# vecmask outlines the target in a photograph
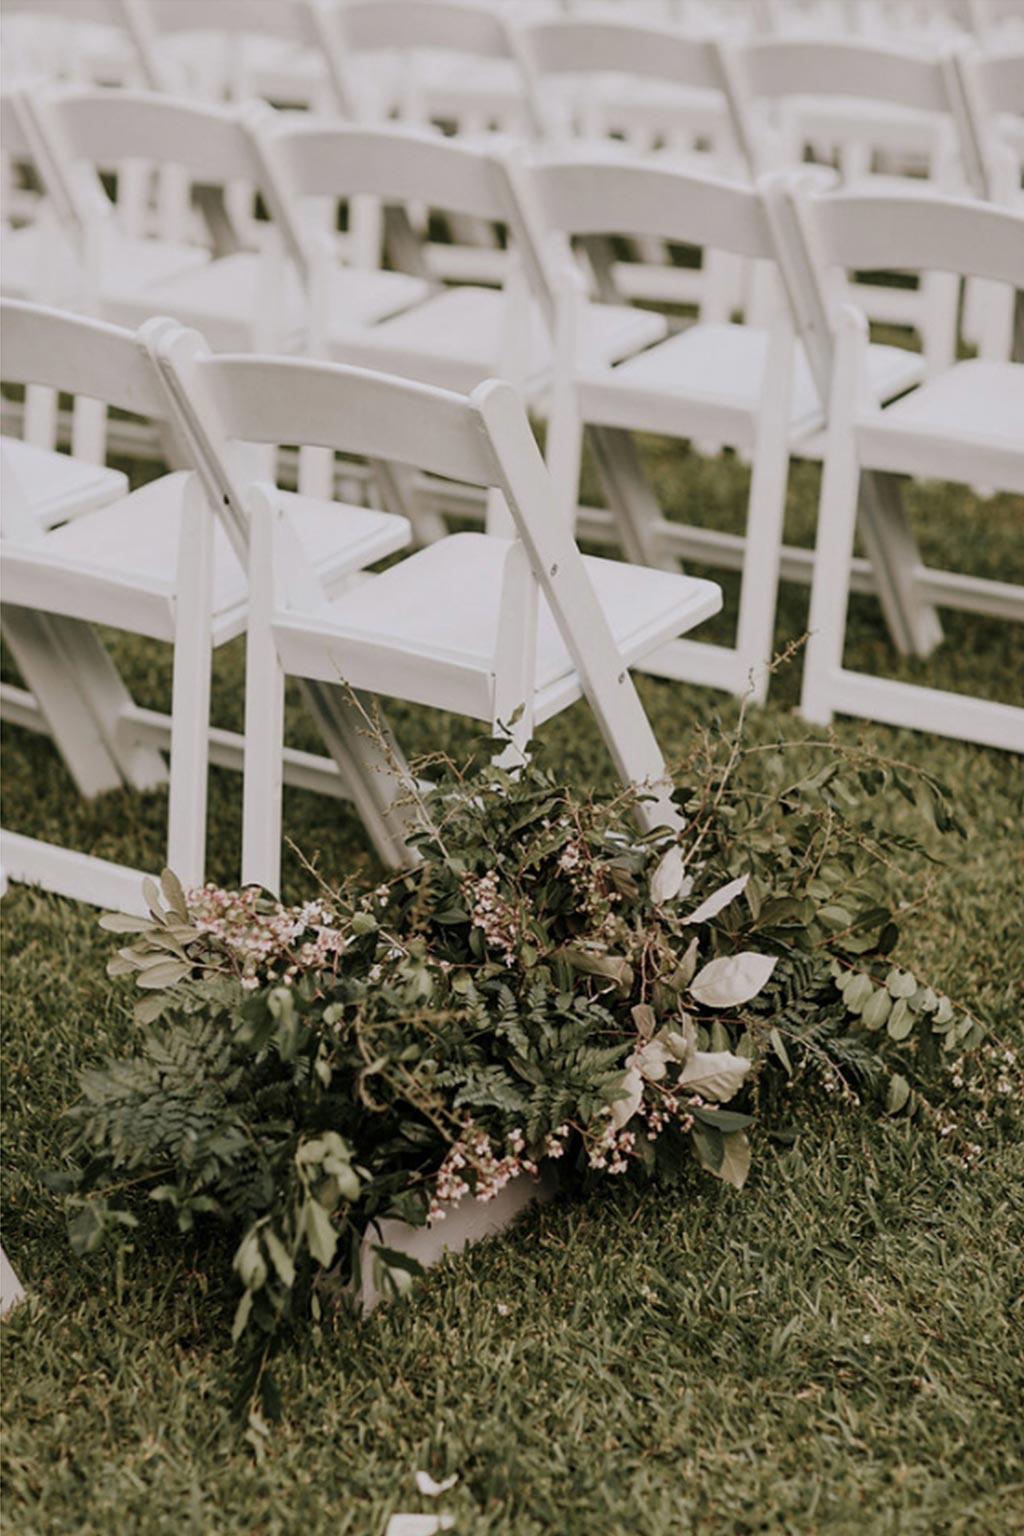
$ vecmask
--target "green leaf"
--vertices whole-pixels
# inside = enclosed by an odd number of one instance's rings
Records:
[[[140,988],[148,990],[165,990],[183,980],[190,974],[191,968],[189,964],[176,960],[161,959],[139,972],[136,983]]]
[[[233,1321],[231,1336],[234,1343],[238,1342],[248,1323],[251,1314],[253,1302],[253,1292],[246,1289],[240,1298]]]
[[[915,1024],[915,1020],[906,995],[901,995],[897,999],[892,1008],[887,1021],[887,1031],[891,1039],[898,1042],[907,1038],[913,1031]]]
[[[721,1130],[716,1126],[709,1126],[699,1121],[695,1121],[692,1133],[692,1138],[696,1154],[702,1166],[710,1172],[717,1174],[721,1168],[725,1154],[725,1139]]]
[[[263,1241],[274,1268],[285,1287],[291,1289],[295,1282],[295,1270],[293,1261],[273,1227],[268,1225],[262,1232]]]
[[[160,877],[160,886],[167,906],[173,915],[177,917],[184,923],[189,923],[189,915],[184,893],[180,882],[174,872],[168,868],[164,868]]]
[[[773,1026],[769,1036],[772,1047],[784,1068],[788,1077],[792,1078],[793,1070],[790,1059],[780,1032],[777,1028]]]
[[[873,995],[862,1011],[862,1021],[865,1027],[870,1030],[878,1030],[884,1027],[891,1011],[892,1003],[887,991],[879,989]]]
[[[886,986],[891,996],[895,999],[905,999],[911,997],[918,990],[918,983],[912,973],[893,968],[886,977]]]
[[[911,1093],[910,1085],[904,1077],[895,1073],[890,1079],[887,1096],[886,1108],[888,1114],[893,1115],[898,1114],[908,1103]]]
[[[303,1209],[303,1220],[310,1251],[316,1261],[325,1268],[329,1268],[334,1259],[337,1243],[337,1233],[326,1210],[314,1199],[307,1199]]]
[[[108,1214],[106,1202],[102,1200],[92,1200],[84,1204],[68,1222],[68,1232],[72,1251],[80,1257],[97,1250],[101,1244],[109,1226]]]

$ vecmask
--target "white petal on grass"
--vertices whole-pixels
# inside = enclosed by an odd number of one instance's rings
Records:
[[[736,1007],[750,1000],[762,990],[774,971],[776,957],[745,951],[732,956],[713,959],[699,971],[690,986],[691,995],[706,1007],[721,1009]]]
[[[749,873],[730,882],[713,893],[693,912],[683,919],[684,924],[691,925],[706,921],[720,912],[744,890],[749,880]]]
[[[439,1482],[434,1480],[429,1473],[418,1469],[415,1474],[415,1479],[417,1490],[426,1497],[436,1497],[453,1488],[458,1481],[459,1476],[456,1472]]]
[[[727,1103],[740,1089],[751,1065],[747,1058],[735,1055],[727,1051],[708,1053],[695,1051],[681,1071],[679,1078],[680,1085],[713,1103]]]
[[[399,1513],[391,1516],[384,1536],[435,1536],[438,1532],[451,1529],[455,1526],[454,1516],[447,1514],[433,1514]]]
[[[651,900],[656,906],[660,906],[674,899],[682,889],[684,874],[683,860],[681,850],[676,844],[668,849],[659,862],[651,879],[650,890]]]

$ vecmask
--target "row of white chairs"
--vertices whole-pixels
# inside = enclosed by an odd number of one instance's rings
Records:
[[[253,132],[250,114],[113,93],[63,95],[74,134],[87,143],[90,128],[114,140],[130,134],[153,155],[158,135],[211,179],[268,168],[259,190],[288,230],[291,247],[303,251],[301,224],[288,213],[289,187],[319,197],[373,193],[393,201],[416,193],[435,205],[508,226],[521,253],[524,278],[503,294],[468,287],[426,296],[423,285],[399,273],[330,271],[309,284],[311,325],[325,354],[465,392],[493,374],[512,378],[535,407],[549,411],[548,457],[567,519],[576,508],[581,430],[589,431],[612,507],[615,537],[632,559],[670,568],[678,556],[723,558],[744,570],[735,649],[680,646],[656,660],[661,672],[744,692],[755,674],[755,697],[765,693],[779,564],[799,557],[779,548],[788,456],[820,454],[830,375],[836,308],[830,291],[837,268],[860,265],[816,240],[814,226],[787,215],[790,200],[620,157],[544,159],[530,169],[486,150],[407,130],[324,127],[313,119],[265,117]],[[622,306],[581,302],[566,238],[622,233],[718,248],[745,259],[781,264],[791,313],[780,303],[773,329],[705,322],[671,335],[660,316]],[[667,523],[645,488],[628,433],[648,430],[695,439],[710,434],[752,457],[748,547]],[[990,591],[922,572],[890,481],[867,484],[861,506],[872,565],[857,580],[874,579],[899,648],[926,655],[939,638],[933,603],[993,608]],[[105,316],[132,325],[161,310],[208,333],[220,347],[282,345],[282,336],[262,337],[227,313],[230,296],[261,293],[258,256],[235,252],[138,291],[101,294]],[[921,359],[903,349],[873,345],[866,357],[866,388],[874,404],[894,400],[922,379]],[[940,373],[953,426],[960,395],[1000,420],[1001,367],[958,364]],[[53,486],[34,468],[38,516],[45,522],[63,515],[69,460],[53,456]],[[323,455],[304,456],[301,483],[325,493],[334,467]],[[442,531],[422,495],[405,503],[423,540]],[[382,320],[366,309],[367,283],[376,303],[395,286],[398,314]],[[889,195],[865,205],[867,216],[889,222],[902,200]],[[560,261],[551,260],[551,238],[561,239]],[[790,391],[769,387],[791,374]]]
[[[354,799],[381,856],[394,865],[409,861],[394,757],[368,740],[357,702],[337,685],[468,714],[507,734],[509,762],[518,761],[535,726],[586,694],[623,780],[651,786],[640,817],[650,827],[673,817],[664,763],[628,672],[629,665],[717,611],[722,597],[714,583],[615,561],[581,557],[559,508],[520,400],[509,384],[490,380],[467,397],[361,370],[297,359],[212,354],[199,336],[170,321],[152,320],[138,333],[31,305],[2,305],[4,374],[25,384],[61,389],[165,422],[192,465],[45,534],[25,501],[7,497],[4,508],[4,632],[39,709],[81,787],[88,792],[124,782],[147,788],[163,766],[151,743],[170,746],[169,861],[188,883],[203,879],[211,649],[248,625],[243,877],[276,888],[280,853],[284,677],[298,675],[335,761],[333,766],[291,757],[301,781],[315,770]],[[279,491],[266,450],[285,442],[391,461],[495,492],[509,522],[503,533],[451,534],[374,577],[353,581],[354,572],[407,546],[411,530],[403,516]],[[5,833],[2,860],[7,873],[88,901],[138,904],[137,873]],[[172,720],[157,723],[111,686],[109,663],[88,626],[102,622],[175,644]]]
[[[249,627],[251,705],[244,744],[220,738],[221,761],[248,760],[247,876],[274,882],[281,771],[339,790],[337,771],[281,751],[281,678],[288,669],[306,678],[313,711],[382,856],[401,860],[402,838],[384,814],[389,776],[354,740],[350,711],[327,685],[333,680],[514,725],[512,747],[520,752],[534,725],[587,691],[626,778],[653,773],[651,738],[640,726],[626,665],[720,681],[724,653],[679,636],[720,605],[718,588],[675,573],[622,562],[579,564],[561,481],[570,449],[563,438],[545,471],[513,389],[486,382],[471,397],[326,363],[209,353],[197,336],[170,321],[149,321],[140,340],[105,325],[21,306],[5,310],[4,376],[27,387],[60,390],[165,423],[172,452],[200,478],[174,473],[46,532],[34,512],[32,467],[4,500],[5,635],[31,694],[4,688],[5,714],[51,732],[82,791],[159,782],[168,725],[134,706],[87,625],[104,621],[176,643],[171,859],[189,874],[202,868],[204,818],[197,785],[206,781],[209,648]],[[1024,364],[965,362],[884,407],[865,395],[868,348],[863,319],[844,310],[837,342],[818,354],[829,375],[830,401],[802,710],[814,721],[844,712],[1024,751],[1024,710],[849,672],[842,664],[858,494],[864,475],[940,475],[1024,493]],[[1024,216],[964,200],[877,200],[780,184],[758,194],[720,184],[703,185],[703,236],[758,256],[773,226],[804,234],[793,263],[820,245],[831,263],[941,265],[1024,289]],[[239,440],[341,453],[428,471],[435,489],[457,480],[491,491],[487,533],[446,536],[368,583],[348,587],[355,570],[405,546],[411,525],[397,510],[418,489],[398,474],[391,510],[332,506],[328,495],[276,491],[274,460],[242,451]],[[621,430],[632,408],[672,410],[705,425],[717,408],[737,438],[754,424],[754,476],[777,495],[785,470],[794,372],[790,329],[781,315],[768,344],[771,385],[743,410],[659,393],[652,380],[579,369],[567,382],[550,430],[592,421]],[[913,601],[919,624],[935,620],[931,603],[977,606],[997,619],[1024,619],[1024,588],[923,570],[883,494],[863,526],[875,571]],[[781,504],[762,496],[749,526],[739,618],[740,644],[772,614],[780,554]],[[696,181],[644,165],[632,190],[634,211],[646,196],[642,229],[692,217]],[[608,216],[599,167],[587,159],[546,169],[560,204],[587,228]],[[80,866],[8,846],[7,867],[110,896]],[[489,473],[467,445],[475,433],[488,439]],[[807,338],[825,336],[820,314],[808,317]],[[690,345],[691,331],[664,343]],[[798,292],[814,293],[809,272]]]
[[[450,0],[367,0],[345,7],[345,47],[340,51],[322,9],[305,0],[234,0],[220,5],[174,0],[164,24],[191,37],[203,26],[204,57],[210,56],[210,29],[220,28],[237,59],[255,36],[280,56],[289,35],[319,46],[326,94],[314,102],[320,110],[350,118],[392,112],[407,120],[439,119],[470,132],[494,125],[564,148],[566,139],[624,137],[632,152],[652,151],[722,175],[748,177],[804,160],[809,149],[836,162],[847,183],[874,168],[909,170],[954,194],[966,188],[1004,202],[1018,196],[1024,159],[1024,51],[991,54],[902,49],[833,39],[772,39],[736,49],[715,38],[629,24],[575,18],[509,29],[499,12]],[[713,255],[697,269],[668,262],[663,245],[648,241],[645,261],[611,262],[601,273],[602,289],[658,302],[697,303],[706,318],[725,319],[739,307],[763,321],[764,308],[742,265]],[[917,327],[929,367],[945,367],[954,355],[958,308],[955,286],[933,276],[914,287],[865,284],[860,301],[872,321]],[[459,220],[460,239],[417,246],[407,236],[397,249],[403,266],[418,255],[425,272],[448,279],[500,280],[505,255],[478,221]],[[389,48],[418,58],[426,51],[441,61],[427,81],[370,106],[345,84],[345,50],[359,60],[379,60]],[[999,355],[1008,331],[1006,312],[975,284],[968,295],[967,329],[983,356]],[[381,223],[365,197],[356,208],[349,240],[354,261],[369,267],[381,259]],[[108,162],[102,170],[123,170],[125,218],[137,225],[140,201],[152,192],[147,172],[136,154],[128,167]],[[145,81],[164,86],[172,76],[145,47],[154,29],[136,21]],[[244,241],[257,238],[243,187],[234,186],[231,208]],[[165,176],[157,199],[163,228],[180,196],[168,191]],[[392,209],[389,235],[393,260],[396,225],[406,225]],[[414,77],[403,66],[396,77],[406,84]],[[276,96],[269,79],[263,93]]]

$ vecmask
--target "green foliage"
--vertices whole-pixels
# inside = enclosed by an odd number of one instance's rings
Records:
[[[421,803],[420,866],[370,889],[356,879],[287,909],[258,892],[184,891],[169,872],[147,890],[150,919],[103,918],[103,925],[130,938],[109,966],[113,976],[133,975],[145,995],[135,1017],[143,1034],[133,1055],[84,1070],[74,1119],[84,1160],[69,1200],[73,1247],[91,1253],[109,1236],[123,1245],[143,1196],[172,1213],[181,1233],[218,1221],[236,1241],[234,1268],[241,1290],[231,1334],[243,1347],[242,1398],[277,1407],[267,1361],[290,1323],[359,1289],[363,1238],[383,1215],[420,1223],[469,1196],[485,1197],[555,1161],[569,1184],[614,1175],[676,1183],[693,1162],[740,1189],[749,1175],[752,1110],[772,1113],[807,1086],[891,1114],[928,1107],[927,1090],[947,1051],[979,1043],[981,1025],[886,958],[899,934],[891,847],[880,842],[874,799],[896,787],[913,798],[908,772],[856,751],[809,770],[780,745],[772,750],[774,790],[752,789],[745,774],[762,749],[713,733],[699,736],[677,798],[680,824],[640,836],[634,828],[635,794],[576,796],[536,756],[522,773],[434,761],[435,782]],[[943,787],[920,776],[918,799],[938,829],[954,829]],[[412,1263],[378,1248],[377,1263],[397,1285]]]

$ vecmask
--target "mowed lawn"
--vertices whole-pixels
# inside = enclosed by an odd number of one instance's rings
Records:
[[[78,1069],[131,1043],[130,991],[104,976],[112,939],[96,930],[96,911],[15,887],[4,900],[3,1240],[32,1297],[3,1327],[3,1530],[22,1536],[50,1533],[381,1533],[394,1510],[452,1512],[459,1536],[724,1536],[728,1533],[1016,1533],[1024,1529],[1024,1161],[1020,1117],[976,1134],[984,1155],[968,1170],[920,1124],[801,1104],[755,1134],[755,1169],[742,1195],[695,1172],[683,1192],[619,1187],[529,1212],[510,1234],[440,1266],[412,1296],[361,1321],[334,1316],[293,1346],[280,1365],[285,1417],[255,1460],[231,1417],[227,1337],[234,1300],[225,1246],[180,1237],[153,1215],[120,1265],[111,1254],[71,1258],[59,1203],[38,1176],[66,1164]],[[968,837],[944,844],[941,865],[919,863],[902,895],[912,901],[934,880],[930,901],[906,920],[899,959],[990,1019],[994,1037],[1024,1048],[1020,986],[1024,972],[1024,768],[1006,755],[847,721],[835,733],[934,772],[953,788]],[[166,797],[118,795],[83,805],[46,740],[5,730],[5,825],[157,869]],[[930,665],[894,661],[874,602],[853,601],[849,660],[1016,702],[1024,689],[1024,639],[1007,626],[949,614],[945,647]],[[909,496],[929,561],[1024,581],[1021,500],[923,484]],[[659,492],[673,515],[740,530],[748,475],[740,464],[644,445]],[[338,803],[288,792],[287,833],[330,876],[373,864],[357,823]],[[707,691],[644,679],[640,690],[669,758],[684,755],[695,720],[735,719],[735,704]],[[573,783],[603,783],[610,770],[587,710],[580,705],[542,733]],[[210,871],[225,883],[237,877],[240,781],[218,770],[212,773]],[[110,644],[138,701],[159,708],[169,703],[170,654],[111,632]],[[468,751],[472,726],[397,705],[390,713],[406,751]],[[763,742],[809,735],[795,715],[800,658],[774,679],[771,704],[750,718],[749,734]],[[235,644],[216,659],[216,721],[240,727],[243,651]],[[788,536],[808,543],[816,505],[817,470],[794,466]],[[783,588],[777,646],[802,634],[807,591]],[[416,1469],[460,1480],[435,1506],[415,1492]],[[316,745],[297,709],[291,727],[296,744]],[[892,804],[892,829],[910,831],[910,807]],[[294,894],[306,878],[293,855],[286,876]]]

